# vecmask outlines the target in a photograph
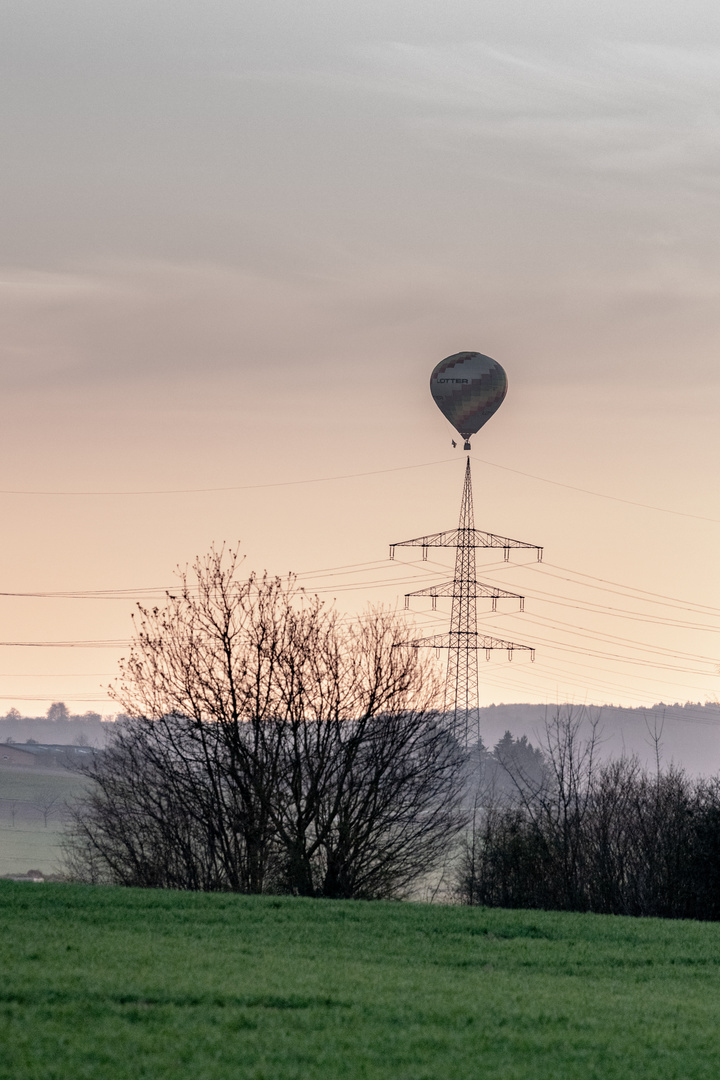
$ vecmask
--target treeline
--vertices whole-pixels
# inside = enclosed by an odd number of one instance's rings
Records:
[[[601,716],[603,729],[602,754],[605,759],[636,754],[642,762],[648,763],[648,730],[662,729],[664,751],[667,759],[682,765],[692,774],[711,775],[720,771],[720,746],[716,735],[720,719],[720,704],[713,702],[660,703],[646,708],[623,708],[611,705],[589,706],[584,710],[586,732],[593,716]],[[480,709],[480,729],[492,746],[508,728],[516,735],[526,735],[535,741],[537,731],[542,731],[546,720],[555,710],[539,704],[500,704]],[[569,705],[557,705],[562,711],[567,712]]]
[[[42,743],[87,745],[98,747],[104,746],[108,736],[112,729],[99,713],[90,710],[82,714],[70,713],[64,702],[55,702],[50,705],[45,716],[37,717],[24,716],[15,708],[9,710],[4,716],[0,716],[0,743],[5,742],[25,743],[29,740]]]
[[[661,764],[659,751],[655,770],[644,769],[635,757],[598,762],[598,726],[583,738],[580,714],[567,711],[556,714],[547,726],[543,753],[510,741],[498,746],[489,768],[480,769],[472,806],[472,823],[462,842],[456,881],[456,896],[462,903],[509,907],[584,911],[643,916],[720,919],[720,780],[693,780],[681,769]]]

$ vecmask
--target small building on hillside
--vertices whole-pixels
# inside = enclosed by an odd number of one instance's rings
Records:
[[[0,744],[0,765],[23,765],[33,767],[62,767],[75,769],[87,762],[98,752],[95,748],[83,745],[61,744],[42,744],[34,742],[29,742],[22,744],[14,744],[4,743]]]
[[[10,744],[4,743],[0,745],[0,766],[5,765],[21,765],[32,766],[37,764],[37,763],[32,753],[28,753],[25,748]]]

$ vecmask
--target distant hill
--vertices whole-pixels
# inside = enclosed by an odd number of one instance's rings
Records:
[[[480,708],[480,731],[483,742],[490,750],[508,730],[516,738],[526,737],[535,746],[541,746],[544,723],[558,710],[583,710],[586,724],[594,717],[599,718],[602,756],[620,756],[623,752],[636,754],[647,764],[654,764],[653,732],[659,733],[663,762],[673,761],[694,774],[705,775],[720,773],[720,702],[661,703],[649,707],[629,708],[610,706],[559,704],[502,703]],[[44,717],[24,717],[15,709],[0,719],[0,742],[26,743],[29,739],[39,743],[104,747],[113,729],[113,718],[104,718],[98,713],[70,714],[63,702],[53,703]]]
[[[542,735],[546,719],[550,719],[557,711],[583,713],[585,730],[589,730],[592,719],[598,718],[602,757],[617,757],[624,753],[637,755],[645,763],[652,766],[655,762],[654,732],[658,734],[662,761],[666,764],[672,761],[696,775],[711,775],[720,773],[720,702],[661,703],[649,707],[629,708],[614,706],[549,705],[522,703],[493,705],[480,709],[480,733],[485,746],[491,749],[508,730],[516,738],[526,736],[533,745],[542,747]]]
[[[70,714],[63,701],[51,704],[46,715],[41,717],[28,717],[21,715],[17,709],[11,709],[4,717],[0,717],[0,743],[12,742],[19,743],[26,743],[31,740],[37,743],[100,747],[105,747],[109,735],[112,731],[112,718],[105,719],[98,713],[89,711],[83,714]]]

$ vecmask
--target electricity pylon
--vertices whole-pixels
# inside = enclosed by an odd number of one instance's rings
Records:
[[[445,691],[445,709],[457,737],[467,743],[472,723],[479,735],[478,688],[478,649],[484,649],[489,660],[491,650],[506,650],[511,661],[514,650],[529,650],[534,661],[535,648],[477,633],[477,598],[491,598],[493,611],[499,598],[511,598],[519,601],[519,609],[524,611],[524,596],[476,581],[475,554],[477,548],[499,548],[504,551],[504,561],[509,561],[511,549],[527,549],[536,551],[538,561],[542,560],[542,547],[475,529],[470,462],[468,457],[466,469],[458,528],[392,544],[389,558],[394,559],[396,547],[421,547],[423,560],[427,560],[429,548],[456,548],[454,580],[406,594],[406,608],[411,596],[430,596],[435,609],[437,597],[452,597],[450,633],[418,639],[408,643],[416,647],[425,646],[449,650]]]

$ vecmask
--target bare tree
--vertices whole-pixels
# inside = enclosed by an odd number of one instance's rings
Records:
[[[59,808],[60,801],[60,797],[57,793],[45,792],[39,795],[37,801],[34,805],[41,815],[43,819],[44,827],[47,828],[49,820],[55,810]]]
[[[508,780],[477,816],[474,834],[467,838],[461,866],[458,891],[462,900],[474,895],[476,902],[516,906],[584,910],[587,906],[586,873],[588,854],[586,839],[596,775],[599,717],[580,709],[559,709],[546,722],[540,751],[534,749],[524,740],[517,741],[507,736],[496,745],[493,755]]]
[[[495,748],[494,755],[511,782],[510,792],[489,806],[483,818],[481,850],[485,877],[496,881],[493,890],[514,907],[513,897],[524,895],[530,906],[581,909],[586,906],[584,893],[585,823],[589,810],[596,768],[599,718],[581,709],[559,709],[546,721],[541,752],[535,751],[522,740],[503,739]]]
[[[114,694],[128,717],[111,750],[88,767],[96,788],[76,810],[71,853],[77,873],[85,860],[90,876],[101,871],[123,882],[259,892],[283,890],[304,895],[361,896],[397,895],[405,890],[442,855],[461,820],[458,789],[463,757],[451,736],[438,724],[434,706],[438,684],[426,662],[402,643],[402,623],[378,610],[351,624],[289,582],[263,577],[237,580],[237,555],[214,551],[181,576],[180,587],[163,608],[140,608],[133,646]]]
[[[535,907],[671,917],[720,918],[720,785],[718,781],[694,781],[673,765],[662,769],[658,751],[654,771],[644,769],[635,757],[597,763],[597,723],[592,717],[589,729],[583,729],[580,715],[569,713],[554,717],[546,728],[543,750],[544,767],[540,776],[527,766],[533,762],[525,747],[515,754],[516,741],[507,737],[494,750],[513,782],[513,789],[478,803],[471,832],[466,836],[457,872],[457,896],[463,902],[518,907]]]

